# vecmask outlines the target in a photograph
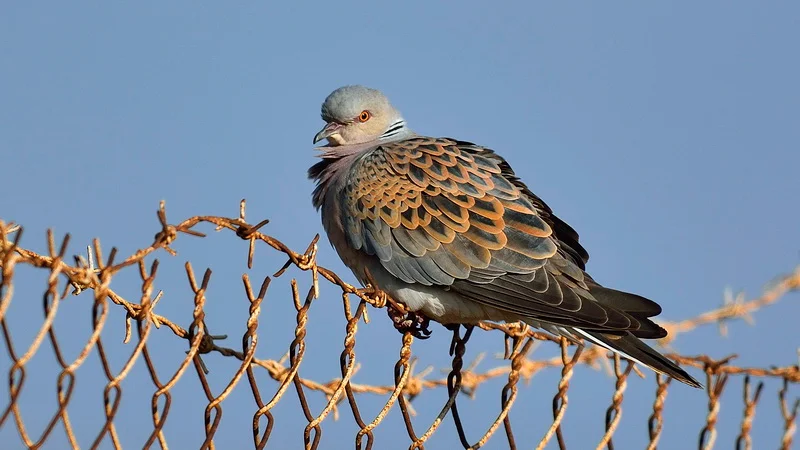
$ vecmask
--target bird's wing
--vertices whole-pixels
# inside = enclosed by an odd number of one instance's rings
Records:
[[[419,137],[384,145],[360,158],[351,168],[340,199],[346,237],[353,248],[377,257],[388,272],[407,283],[443,286],[469,299],[526,317],[562,325],[606,332],[630,332],[641,337],[662,337],[665,331],[646,318],[661,313],[657,303],[632,294],[626,294],[599,286],[583,270],[588,255],[579,243],[577,233],[559,218],[516,177],[508,163],[491,150],[469,143],[447,139]]]

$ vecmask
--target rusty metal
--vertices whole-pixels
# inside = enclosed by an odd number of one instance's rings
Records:
[[[477,328],[503,337],[503,363],[481,371],[476,370],[483,354],[467,365],[464,358],[473,327],[451,327],[453,334],[449,372],[443,378],[428,378],[432,368],[416,372],[412,331],[398,335],[393,385],[356,384],[352,379],[361,364],[355,351],[360,322],[367,322],[370,309],[391,307],[403,312],[403,306],[373,287],[358,288],[343,281],[336,273],[317,264],[317,235],[303,253],[295,252],[278,240],[262,232],[267,220],[251,225],[245,221],[245,201],[240,202],[238,217],[195,216],[174,225],[169,223],[163,201],[157,212],[160,227],[151,244],[122,259],[114,247],[105,259],[99,240],[93,241],[86,255],[74,257],[74,265],[66,261],[70,235],[58,240],[51,231],[47,234],[45,254],[21,246],[22,227],[0,221],[0,330],[10,365],[7,371],[8,401],[0,404],[0,427],[13,427],[26,448],[39,448],[62,430],[70,447],[80,448],[67,406],[82,401],[74,389],[80,370],[93,352],[98,356],[105,384],[96,386],[103,399],[104,419],[89,447],[139,447],[143,442],[123,442],[118,430],[131,412],[122,405],[123,384],[137,362],[143,364],[153,385],[149,392],[137,387],[137,395],[150,396],[152,425],[145,433],[144,447],[168,448],[164,427],[174,410],[172,390],[181,379],[196,375],[204,403],[201,449],[216,449],[215,437],[225,424],[223,407],[228,396],[238,388],[251,392],[253,447],[266,448],[275,430],[275,406],[282,402],[295,402],[305,419],[302,437],[306,449],[324,447],[323,424],[339,419],[339,408],[349,409],[357,430],[352,441],[357,449],[383,448],[375,433],[393,409],[399,409],[408,437],[407,447],[421,449],[452,418],[457,441],[451,444],[477,449],[493,439],[510,448],[543,448],[553,440],[564,450],[570,438],[561,426],[566,421],[570,387],[577,365],[607,365],[613,371],[614,389],[606,411],[604,432],[597,436],[597,448],[613,449],[615,432],[626,425],[623,416],[624,395],[631,371],[641,375],[632,363],[595,346],[585,348],[519,324],[479,323]],[[159,250],[175,256],[172,246],[181,235],[206,236],[195,229],[202,224],[212,224],[217,231],[228,230],[247,242],[247,267],[252,267],[257,248],[280,252],[287,260],[271,277],[264,277],[256,293],[248,275],[242,277],[248,313],[239,348],[222,347],[206,327],[207,292],[213,276],[207,269],[199,281],[190,262],[184,265],[194,305],[191,317],[167,318],[156,311],[163,292],[153,292],[160,261],[152,258]],[[735,355],[719,359],[707,356],[670,355],[676,362],[705,372],[708,403],[706,419],[697,441],[700,448],[712,448],[717,440],[719,414],[725,387],[734,376],[743,380],[742,418],[736,448],[752,449],[752,431],[757,425],[756,408],[769,379],[782,381],[778,397],[782,418],[780,448],[790,449],[795,432],[800,400],[791,397],[790,387],[800,383],[799,366],[741,367],[733,364]],[[342,294],[344,338],[339,356],[339,378],[321,383],[305,367],[309,313],[320,294],[320,283],[335,285]],[[288,283],[295,312],[294,338],[286,344],[286,356],[278,360],[257,359],[262,308],[276,281],[291,267],[310,273],[306,291],[295,278]],[[521,445],[516,441],[510,414],[519,395],[521,381],[529,381],[537,373],[555,368],[562,372],[552,399],[552,418],[539,442]],[[667,345],[675,336],[709,324],[719,324],[722,333],[726,322],[738,318],[747,319],[754,312],[781,299],[786,293],[800,289],[800,267],[776,282],[760,296],[750,300],[729,296],[722,307],[680,322],[662,324],[671,334],[661,342]],[[29,325],[37,331],[27,347],[16,347],[8,322],[14,297],[15,273],[21,267],[48,273],[42,296],[42,319]],[[21,411],[21,393],[27,389],[32,357],[48,346],[55,356],[57,405],[54,411],[36,412],[47,420],[41,430],[31,431]],[[90,332],[74,360],[67,359],[59,337],[75,331],[55,320],[61,310],[74,306],[69,294],[76,295],[92,290]],[[492,379],[506,379],[500,391],[500,411],[479,431],[464,428],[458,410],[472,406],[461,394],[473,397],[478,386]],[[156,368],[149,343],[156,333],[185,340],[188,350],[169,372]],[[664,412],[670,379],[656,375],[655,394],[647,428],[650,449],[655,449],[664,433]],[[415,424],[412,400],[435,389],[447,389],[448,396],[433,423]],[[239,365],[221,389],[213,389],[208,380],[203,355],[213,353],[236,360]],[[125,270],[138,270],[141,288],[137,293],[121,293],[111,287],[113,277]],[[383,405],[373,417],[366,417],[359,407],[360,395],[384,395]],[[533,358],[535,347],[556,342],[562,355],[549,358]],[[110,343],[102,337],[103,330],[116,326],[124,330],[124,343]],[[124,311],[124,322],[117,324],[109,319],[113,307]],[[125,355],[121,368],[112,369],[108,354]],[[311,407],[310,396],[325,398],[322,408]],[[266,391],[262,374],[274,380],[274,387]]]

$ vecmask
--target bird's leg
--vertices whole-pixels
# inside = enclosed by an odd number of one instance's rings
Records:
[[[393,322],[396,329],[402,333],[408,332],[420,339],[426,339],[430,336],[431,332],[428,327],[430,321],[423,313],[411,311],[404,305],[397,302],[386,293],[380,290],[368,269],[365,269],[364,274],[366,281],[366,287],[360,291],[368,295],[381,295],[381,305],[385,305],[389,316]]]
[[[415,337],[421,339],[427,339],[432,332],[429,329],[430,319],[426,317],[423,313],[419,312],[405,310],[405,311],[398,309],[394,304],[390,303],[387,306],[387,312],[397,330],[403,333],[409,332]]]

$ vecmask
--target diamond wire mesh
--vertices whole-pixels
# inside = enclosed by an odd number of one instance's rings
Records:
[[[465,368],[463,358],[474,327],[453,327],[450,373],[440,379],[426,379],[427,371],[414,374],[412,347],[415,337],[408,333],[402,335],[399,357],[394,365],[394,385],[355,384],[351,379],[358,368],[354,352],[359,322],[368,320],[367,307],[404,309],[385,294],[370,288],[358,289],[316,263],[318,235],[303,253],[295,252],[279,241],[259,231],[268,221],[252,226],[245,221],[245,201],[240,202],[240,217],[194,216],[176,225],[168,224],[163,201],[158,212],[161,227],[152,244],[118,262],[116,248],[106,258],[97,239],[85,257],[76,257],[73,266],[65,262],[69,234],[58,244],[52,231],[48,231],[48,254],[39,254],[20,246],[21,227],[0,221],[0,328],[11,365],[8,371],[8,402],[0,407],[0,429],[13,426],[27,448],[42,448],[60,425],[71,448],[80,448],[67,406],[82,402],[73,395],[77,371],[94,351],[101,363],[107,383],[102,387],[105,420],[89,447],[139,445],[121,442],[117,427],[124,426],[126,412],[120,409],[121,385],[137,362],[143,362],[154,387],[149,391],[152,429],[142,447],[169,448],[164,428],[170,412],[173,388],[193,365],[207,403],[203,413],[205,438],[200,448],[216,448],[215,436],[221,424],[223,403],[237,387],[248,385],[256,405],[252,418],[253,446],[264,449],[274,430],[276,406],[292,388],[296,393],[306,423],[302,436],[306,449],[320,447],[323,423],[346,405],[359,429],[354,436],[356,449],[376,447],[374,432],[392,409],[399,409],[408,437],[408,448],[423,448],[450,415],[463,448],[480,448],[492,438],[517,449],[509,414],[519,393],[519,381],[547,368],[561,368],[561,375],[552,402],[552,422],[535,448],[542,449],[550,443],[567,448],[562,426],[569,401],[570,382],[577,364],[611,363],[615,382],[613,395],[605,415],[605,430],[596,447],[614,449],[613,436],[620,426],[624,394],[634,365],[597,347],[581,348],[518,324],[480,323],[479,328],[504,334],[506,364],[482,372],[474,371],[474,364]],[[252,267],[256,243],[265,244],[289,259],[276,274],[254,284],[246,274],[242,278],[250,307],[241,350],[216,345],[219,337],[208,334],[205,324],[205,303],[212,271],[206,270],[199,280],[190,262],[184,265],[195,303],[189,328],[154,312],[163,293],[153,294],[153,285],[160,263],[155,259],[148,268],[144,259],[159,249],[175,255],[170,246],[180,234],[205,236],[193,228],[207,222],[249,241],[248,267]],[[783,382],[777,394],[782,422],[778,448],[791,449],[800,399],[790,399],[789,388],[800,381],[800,367],[739,367],[732,364],[733,356],[722,358],[669,354],[679,363],[704,370],[708,404],[706,419],[698,439],[698,448],[708,449],[714,447],[723,391],[731,377],[744,376],[744,406],[736,448],[752,448],[751,429],[765,383],[753,379],[777,378]],[[305,358],[308,313],[318,295],[321,280],[336,286],[342,293],[346,333],[340,359],[341,377],[323,383],[298,375]],[[296,279],[290,281],[296,324],[287,356],[279,361],[255,358],[263,303],[273,280],[280,277],[291,265],[311,274],[311,288],[303,295]],[[57,407],[41,433],[34,435],[29,430],[20,403],[30,361],[48,341],[58,362]],[[44,318],[27,349],[17,349],[10,331],[8,311],[14,297],[14,279],[16,266],[28,266],[48,273],[43,301]],[[726,319],[748,317],[750,313],[779,300],[786,293],[800,288],[800,266],[756,299],[729,301],[723,307],[680,322],[662,324],[671,334],[661,344],[705,324],[718,323],[723,333]],[[92,333],[74,360],[66,360],[52,323],[69,292],[76,295],[89,290],[93,293]],[[482,383],[504,377],[508,380],[500,391],[501,410],[477,441],[468,441],[456,401],[460,393],[470,394]],[[148,344],[153,333],[164,327],[190,345],[187,354],[168,378],[159,375]],[[114,326],[108,319],[111,307],[125,310],[124,343],[133,348],[120,371],[113,373],[107,352],[120,350],[104,343],[101,335],[104,328]],[[411,402],[427,391],[446,386],[449,396],[434,421],[423,428],[414,423]],[[240,365],[221,391],[213,393],[201,355],[212,352],[238,360]],[[664,424],[663,410],[671,380],[657,375],[652,412],[648,420],[648,449],[656,449]],[[141,292],[138,302],[111,289],[111,279],[120,272],[138,270]],[[357,400],[364,393],[388,395],[377,416],[365,419]],[[551,341],[560,347],[561,357],[537,360],[529,356],[536,342]],[[277,385],[267,396],[262,395],[259,370],[264,370]],[[314,414],[307,398],[312,392],[324,395],[324,406]],[[66,280],[65,288],[59,289],[59,280]],[[353,310],[351,298],[358,300]]]

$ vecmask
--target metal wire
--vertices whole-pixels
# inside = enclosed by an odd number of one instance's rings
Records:
[[[157,213],[161,227],[152,243],[120,261],[114,248],[105,259],[100,243],[96,239],[85,257],[76,257],[73,265],[65,263],[69,234],[59,243],[51,230],[47,236],[47,254],[40,254],[21,246],[22,227],[0,221],[0,329],[11,366],[7,373],[9,397],[6,406],[0,405],[0,428],[13,426],[27,448],[40,448],[60,425],[65,432],[69,447],[79,448],[67,406],[83,400],[75,397],[76,373],[94,350],[99,357],[106,383],[102,388],[105,419],[90,447],[95,449],[106,443],[116,449],[140,443],[123,443],[117,428],[129,412],[120,409],[121,385],[137,361],[143,361],[153,386],[150,396],[152,428],[143,446],[168,448],[164,431],[172,406],[172,389],[193,367],[206,401],[202,448],[215,449],[215,436],[223,422],[223,403],[236,388],[247,383],[255,404],[252,420],[253,446],[260,449],[267,446],[275,428],[274,408],[294,389],[306,424],[303,430],[304,448],[317,449],[322,441],[322,423],[337,417],[341,404],[350,409],[357,429],[353,442],[358,449],[375,447],[375,432],[393,409],[399,410],[408,436],[409,449],[422,449],[450,415],[462,447],[480,449],[502,429],[509,448],[518,448],[509,415],[519,394],[519,381],[549,368],[561,368],[561,375],[552,403],[553,421],[535,448],[543,448],[554,439],[563,450],[568,440],[562,428],[568,409],[570,384],[576,365],[613,362],[615,388],[605,415],[605,433],[598,437],[597,448],[614,449],[614,434],[622,425],[623,403],[628,378],[635,366],[596,347],[583,348],[520,324],[480,323],[479,327],[505,336],[505,364],[477,373],[475,363],[466,367],[463,358],[474,327],[452,327],[451,364],[446,378],[428,380],[429,369],[416,374],[412,347],[415,339],[410,332],[401,336],[392,385],[357,384],[352,381],[358,366],[355,349],[359,323],[366,320],[369,308],[404,308],[371,286],[361,289],[344,282],[338,275],[316,263],[318,235],[303,253],[296,253],[278,240],[259,231],[268,221],[250,225],[245,220],[245,200],[241,200],[239,217],[195,216],[174,225],[168,223],[163,201]],[[248,274],[241,277],[250,307],[239,350],[217,345],[220,336],[209,335],[205,324],[206,293],[213,273],[205,270],[199,282],[191,263],[184,265],[195,304],[188,329],[155,312],[162,295],[152,291],[160,263],[156,260],[147,267],[144,259],[160,250],[175,255],[170,245],[182,234],[206,236],[194,228],[203,223],[213,224],[217,230],[230,230],[249,243],[247,266],[252,267],[257,244],[261,243],[287,257],[287,262],[271,277],[264,277],[256,293]],[[740,367],[732,364],[733,356],[716,360],[706,355],[693,356],[670,354],[679,363],[704,370],[707,381],[708,408],[705,423],[698,436],[698,448],[710,449],[715,445],[722,394],[731,377],[744,376],[742,421],[736,444],[737,449],[752,449],[751,432],[764,385],[760,380],[753,389],[752,379],[782,379],[778,398],[782,416],[780,448],[790,449],[795,431],[800,399],[789,399],[789,385],[800,383],[799,365],[779,367]],[[340,355],[340,378],[321,383],[299,375],[305,359],[309,311],[320,292],[320,278],[341,290],[346,332]],[[273,282],[291,266],[311,273],[310,288],[302,295],[297,279],[290,282],[296,324],[286,357],[280,360],[256,359],[262,305]],[[30,361],[47,343],[54,351],[58,367],[57,386],[58,405],[41,432],[34,434],[27,427],[20,408],[20,395],[25,389]],[[22,265],[49,273],[42,299],[44,320],[28,326],[38,329],[28,348],[17,350],[9,326],[8,308],[14,299],[15,270]],[[720,324],[723,333],[726,320],[749,317],[752,312],[777,301],[787,292],[800,289],[800,267],[771,286],[762,296],[751,300],[729,298],[723,307],[681,322],[661,324],[671,333],[662,343],[705,324]],[[53,324],[67,297],[69,289],[59,291],[59,280],[66,280],[74,295],[90,289],[93,294],[91,333],[74,360],[69,361],[64,355]],[[478,386],[496,378],[507,378],[500,392],[501,410],[477,439],[471,441],[459,414],[459,394],[472,394]],[[188,343],[186,355],[166,378],[159,375],[148,345],[149,337],[165,328]],[[102,330],[115,325],[109,321],[109,309],[115,307],[125,310],[124,344],[134,343],[121,369],[115,372],[110,365]],[[435,419],[418,434],[411,401],[430,390],[445,387],[449,395]],[[209,384],[202,355],[212,352],[238,360],[239,365],[224,387],[216,393]],[[664,426],[663,414],[670,380],[658,375],[651,415],[648,421],[649,449],[656,449]],[[110,288],[112,279],[122,271],[138,269],[142,288],[137,301]],[[366,393],[389,396],[374,418],[365,418],[358,405],[359,396]],[[530,355],[535,345],[545,340],[559,344],[561,357],[534,360]],[[261,368],[276,382],[276,388],[264,398],[256,373]],[[325,406],[315,414],[308,402],[308,395],[323,395]],[[352,311],[351,298],[357,298],[357,307]]]

